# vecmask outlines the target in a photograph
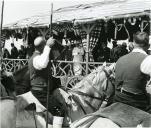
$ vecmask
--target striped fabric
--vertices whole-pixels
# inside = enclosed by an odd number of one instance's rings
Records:
[[[4,43],[5,43],[6,36],[5,35],[1,35],[1,42]]]

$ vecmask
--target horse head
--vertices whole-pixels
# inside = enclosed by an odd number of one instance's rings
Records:
[[[53,96],[53,97],[57,99],[55,100],[62,104],[62,106],[66,112],[65,118],[64,121],[65,124],[74,121],[80,117],[81,117],[87,114],[97,111],[101,105],[103,100],[107,97],[110,97],[114,91],[114,87],[113,87],[111,82],[110,82],[112,77],[110,76],[113,76],[114,68],[115,64],[112,65],[108,67],[104,66],[106,65],[101,66],[96,69],[91,73],[85,77],[71,89],[70,90],[66,90],[58,89],[54,91]],[[68,120],[69,118],[70,120],[70,121]]]
[[[2,83],[1,87],[2,85],[5,89],[8,96],[16,97],[15,96],[15,85],[16,83],[12,73],[11,72],[3,71],[0,73],[2,74],[1,77],[2,75],[1,80],[1,85]]]
[[[28,66],[24,66],[24,67],[20,69],[13,73],[14,78],[16,82],[16,94],[19,95],[27,92],[30,91],[31,86],[30,83],[30,78],[29,73]]]
[[[14,78],[16,82],[16,94],[18,95],[23,94],[29,91],[30,91],[31,87],[30,82],[30,78],[28,66],[24,66],[24,67],[20,69],[13,73]],[[60,79],[56,78],[52,76],[51,78],[53,86],[53,90],[54,90],[60,86],[61,84]]]
[[[103,99],[107,97],[109,98],[113,95],[114,91],[114,86],[112,80],[113,82],[114,76],[114,70],[115,64],[113,64],[108,67],[104,66],[100,66],[78,83],[77,82],[76,86],[71,89],[73,93],[74,92],[82,92],[81,94],[79,93],[82,97],[84,96],[86,100],[87,98],[89,102],[90,100],[92,105],[93,104],[97,110],[99,108],[101,104]]]

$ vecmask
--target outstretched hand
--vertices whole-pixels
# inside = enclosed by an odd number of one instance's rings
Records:
[[[54,39],[51,37],[47,40],[46,45],[48,45],[51,49],[52,47],[55,43],[55,39]]]

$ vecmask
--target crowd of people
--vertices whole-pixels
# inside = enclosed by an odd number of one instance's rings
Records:
[[[95,45],[97,46],[93,49],[92,53],[94,58],[94,62],[112,62],[110,63],[115,62],[122,56],[128,54],[130,50],[127,49],[127,45],[124,41],[122,44],[117,44],[117,41],[113,41],[112,44],[113,44],[113,48],[111,50],[108,46],[107,48],[107,43],[102,43],[102,44],[101,46]]]
[[[139,32],[134,35],[133,49],[128,55],[128,51],[126,50],[126,46],[125,44],[121,45],[120,47],[124,49],[123,51],[121,55],[122,55],[117,61],[115,69],[115,82],[114,80],[115,88],[115,94],[113,100],[113,102],[120,102],[140,109],[144,111],[148,111],[148,106],[150,106],[149,98],[150,98],[146,91],[146,84],[151,74],[150,67],[151,65],[150,56],[147,57],[147,53],[146,53],[150,45],[149,44],[149,37],[147,33],[143,32]],[[49,63],[49,52],[50,54],[55,43],[55,39],[51,38],[46,41],[41,37],[39,37],[35,39],[34,43],[35,47],[35,51],[31,58],[30,58],[28,66],[29,68],[31,84],[31,90],[34,96],[45,106],[46,106],[46,94],[47,94],[46,90],[47,86],[51,86],[48,81],[49,80],[48,76],[48,72],[49,66],[51,66]],[[103,49],[105,49],[106,53],[110,51],[106,46],[107,45],[103,45]],[[117,46],[112,49],[111,52],[115,53],[114,49],[118,48],[120,46]],[[83,51],[82,53],[78,48],[79,53],[83,56]],[[77,53],[75,54],[73,55],[77,55]]]
[[[16,49],[18,48],[13,44],[15,43],[11,43],[11,48],[10,53],[8,49],[3,47],[2,50],[4,60],[5,59],[29,59],[29,58],[32,54],[33,50],[29,45],[27,48],[22,45],[21,44],[20,49]]]
[[[107,43],[101,43],[101,45],[96,45],[92,52],[94,62],[115,62],[119,59],[118,58],[128,53],[127,46],[126,42],[121,45],[117,45],[117,42],[115,41],[113,41],[113,47],[111,50],[108,46],[107,48]],[[63,60],[68,61],[74,61],[75,59],[75,58],[79,57],[81,58],[80,61],[84,61],[85,59],[85,52],[86,52],[83,47],[82,43],[79,43],[78,39],[75,44],[67,45],[69,46],[64,46],[58,43],[53,46],[52,54],[50,58],[53,59]],[[17,49],[14,44],[15,43],[11,43],[11,49],[9,53],[8,49],[3,47],[3,58],[12,59],[29,59],[31,56],[34,50],[33,46],[29,45],[28,47],[24,47],[22,44],[20,47],[20,49]],[[82,52],[83,53],[79,53],[80,50],[78,49],[82,49]]]

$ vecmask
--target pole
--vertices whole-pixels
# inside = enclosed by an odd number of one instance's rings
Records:
[[[1,10],[1,24],[0,24],[0,68],[2,67],[2,58],[4,57],[2,56],[2,39],[1,39],[2,38],[2,27],[3,27],[3,11],[4,11],[4,0],[2,1],[2,10]],[[0,79],[1,79],[1,73],[0,73]],[[1,70],[1,69],[0,69]]]
[[[149,31],[151,37],[151,9],[150,7],[149,14],[149,19],[150,29],[150,33]],[[151,43],[151,42],[150,41],[150,43]],[[150,45],[150,47],[151,47],[151,46]]]
[[[52,24],[53,12],[53,3],[51,3],[51,10],[50,14],[51,12],[50,17],[50,22],[49,27],[51,37],[52,35]]]
[[[88,68],[89,56],[89,47],[90,35],[91,34],[87,33],[87,41],[86,54],[86,76],[88,73]]]
[[[0,33],[0,44],[1,42],[2,31],[3,21],[3,17],[4,5],[4,0],[2,2],[2,5],[1,16],[1,20]]]
[[[49,95],[50,95],[50,89],[52,90],[51,88],[52,88],[52,84],[51,83],[52,82],[52,77],[51,77],[50,70],[48,69],[48,86],[47,86],[47,118],[46,118],[46,128],[48,128],[48,118],[50,117],[48,116],[49,115],[48,108],[49,108]],[[51,12],[50,12],[51,14],[50,14],[50,25],[49,25],[49,29],[50,29],[50,35],[52,35],[52,17],[53,17],[53,4],[51,3]],[[50,68],[50,66],[49,66],[50,64],[48,64],[48,68]],[[50,88],[50,85],[51,85],[51,88]]]
[[[29,36],[29,27],[27,25],[26,31],[27,35],[26,42],[26,46],[30,45],[29,44],[29,40],[28,42]]]
[[[151,41],[150,43],[151,37],[151,9],[150,7],[149,14],[149,20],[150,30],[149,35],[150,39],[149,37],[150,48],[149,49],[151,50]],[[150,50],[149,53],[151,56],[151,52]],[[151,77],[150,80],[151,82]]]

